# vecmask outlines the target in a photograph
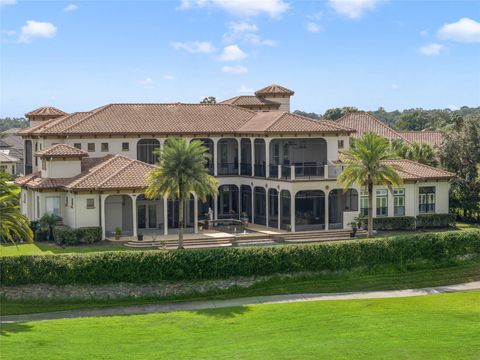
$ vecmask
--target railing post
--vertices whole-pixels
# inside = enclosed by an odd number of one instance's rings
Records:
[[[328,170],[329,172],[329,167],[328,165],[324,165],[324,178],[330,178],[329,174]]]
[[[290,169],[291,175],[290,173],[291,180],[295,180],[295,166],[293,165],[291,165]]]
[[[278,165],[278,173],[277,175],[278,179],[281,179],[282,175],[282,166],[280,165]]]

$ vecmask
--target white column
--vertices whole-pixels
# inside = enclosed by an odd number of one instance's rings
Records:
[[[255,222],[254,220],[255,212],[255,195],[254,188],[256,187],[252,186],[252,224],[256,223]]]
[[[106,197],[105,195],[101,195],[101,221],[102,235],[102,239],[106,239],[106,228],[105,209]],[[76,198],[75,201],[75,205],[74,203],[75,208],[77,206],[76,202]]]
[[[324,165],[324,177],[325,179],[329,178],[329,167],[328,165]]]
[[[329,195],[328,197],[329,192],[327,191],[325,191],[324,209],[325,213],[324,220],[325,218],[325,230],[329,230]]]
[[[252,176],[255,176],[255,146],[254,144],[255,138],[251,138],[251,156],[252,162],[251,160],[252,172]],[[252,206],[253,208],[253,203]],[[252,193],[253,195],[253,192]],[[253,218],[252,219],[253,221]]]
[[[278,190],[278,201],[277,212],[278,222],[277,227],[280,231],[281,227],[281,192],[282,191]]]
[[[292,164],[290,168],[291,170],[291,180],[295,180],[295,166],[293,165]]]
[[[238,175],[241,175],[241,165],[242,161],[241,148],[241,138],[237,138],[238,150]]]
[[[278,173],[278,178],[280,179],[282,176],[282,165],[278,165],[278,171],[277,169]]]
[[[131,195],[132,203],[132,208],[133,226],[133,236],[136,237],[137,237],[137,231],[138,227],[137,218],[137,208],[136,204],[137,196],[135,195]]]
[[[266,178],[269,178],[270,176],[270,143],[272,139],[270,138],[265,138],[265,154],[266,172]]]
[[[265,206],[266,212],[266,225],[268,228],[269,224],[269,199],[268,188],[266,188],[266,208]]]
[[[167,235],[168,233],[168,200],[166,196],[163,199],[163,205],[164,209],[163,213],[164,229],[164,235]]]
[[[218,218],[218,195],[215,195],[214,200],[214,219],[217,220]]]
[[[196,195],[194,193],[194,233],[197,234],[198,232],[198,199]]]
[[[214,166],[214,176],[218,176],[218,158],[217,160],[218,154],[218,140],[217,138],[213,138],[213,159],[212,159]]]
[[[291,201],[290,208],[291,206],[290,212],[291,212],[290,216],[291,220],[290,218],[291,231],[294,232],[295,232],[295,193],[291,192]]]

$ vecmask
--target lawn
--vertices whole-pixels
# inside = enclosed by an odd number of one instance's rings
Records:
[[[190,300],[223,299],[254,296],[303,293],[321,293],[359,291],[394,290],[440,286],[480,280],[480,259],[473,259],[468,261],[455,264],[436,264],[430,263],[410,264],[406,269],[400,269],[393,266],[377,266],[370,269],[359,269],[334,273],[313,274],[286,278],[274,277],[268,280],[258,283],[247,289],[234,288],[202,295],[197,295],[157,298],[132,298],[101,300],[77,300],[15,301],[3,299],[0,303],[0,315],[7,315],[98,307],[110,307],[114,306],[185,301]]]
[[[471,292],[391,299],[304,302],[300,303],[261,305],[197,311],[142,315],[58,320],[3,325],[1,343],[3,359],[25,359],[33,356],[37,359],[270,359],[478,359],[480,338],[480,292]]]

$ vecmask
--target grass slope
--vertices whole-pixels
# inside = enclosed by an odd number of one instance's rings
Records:
[[[231,289],[203,295],[197,295],[163,298],[148,298],[140,299],[136,298],[100,300],[77,300],[73,299],[61,301],[57,300],[43,301],[15,301],[3,299],[0,303],[0,315],[7,315],[21,314],[98,307],[105,307],[190,300],[223,299],[241,297],[298,293],[316,293],[385,290],[393,290],[439,286],[475,281],[480,279],[480,259],[473,259],[469,261],[456,264],[433,264],[429,263],[413,264],[407,269],[399,269],[392,266],[379,266],[369,269],[331,273],[315,274],[285,278],[275,277],[269,280],[258,283],[247,289]]]
[[[116,317],[88,318],[2,325],[2,357],[10,359],[25,359],[34,354],[36,359],[264,359],[478,359],[480,338],[480,292],[472,292],[391,299],[328,301],[265,305],[196,311]]]

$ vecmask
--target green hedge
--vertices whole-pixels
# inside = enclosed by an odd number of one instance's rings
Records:
[[[383,217],[373,218],[373,228],[376,230],[416,230],[416,221],[415,217],[407,216],[399,216],[397,217]],[[367,227],[368,219],[364,220],[363,228],[366,229]]]
[[[417,216],[417,228],[438,228],[451,227],[455,226],[456,222],[456,214],[450,214],[421,214]]]
[[[59,225],[54,227],[54,234],[55,242],[62,245],[68,245],[91,244],[101,240],[102,235],[102,231],[100,227],[87,227],[75,229],[72,229],[67,226],[63,225]]]
[[[408,261],[420,259],[431,260],[449,260],[459,255],[472,254],[480,254],[480,230],[441,233],[430,233],[392,237],[385,239],[284,246],[247,248],[226,248],[195,250],[161,251],[129,251],[47,256],[43,255],[36,256],[0,257],[0,282],[5,285],[12,285],[42,283],[57,284],[101,284],[125,282],[132,283],[143,283],[170,280],[194,280],[226,278],[236,276],[269,275],[277,273],[291,273],[304,271],[340,270],[363,266],[370,266],[380,264],[404,264]]]

